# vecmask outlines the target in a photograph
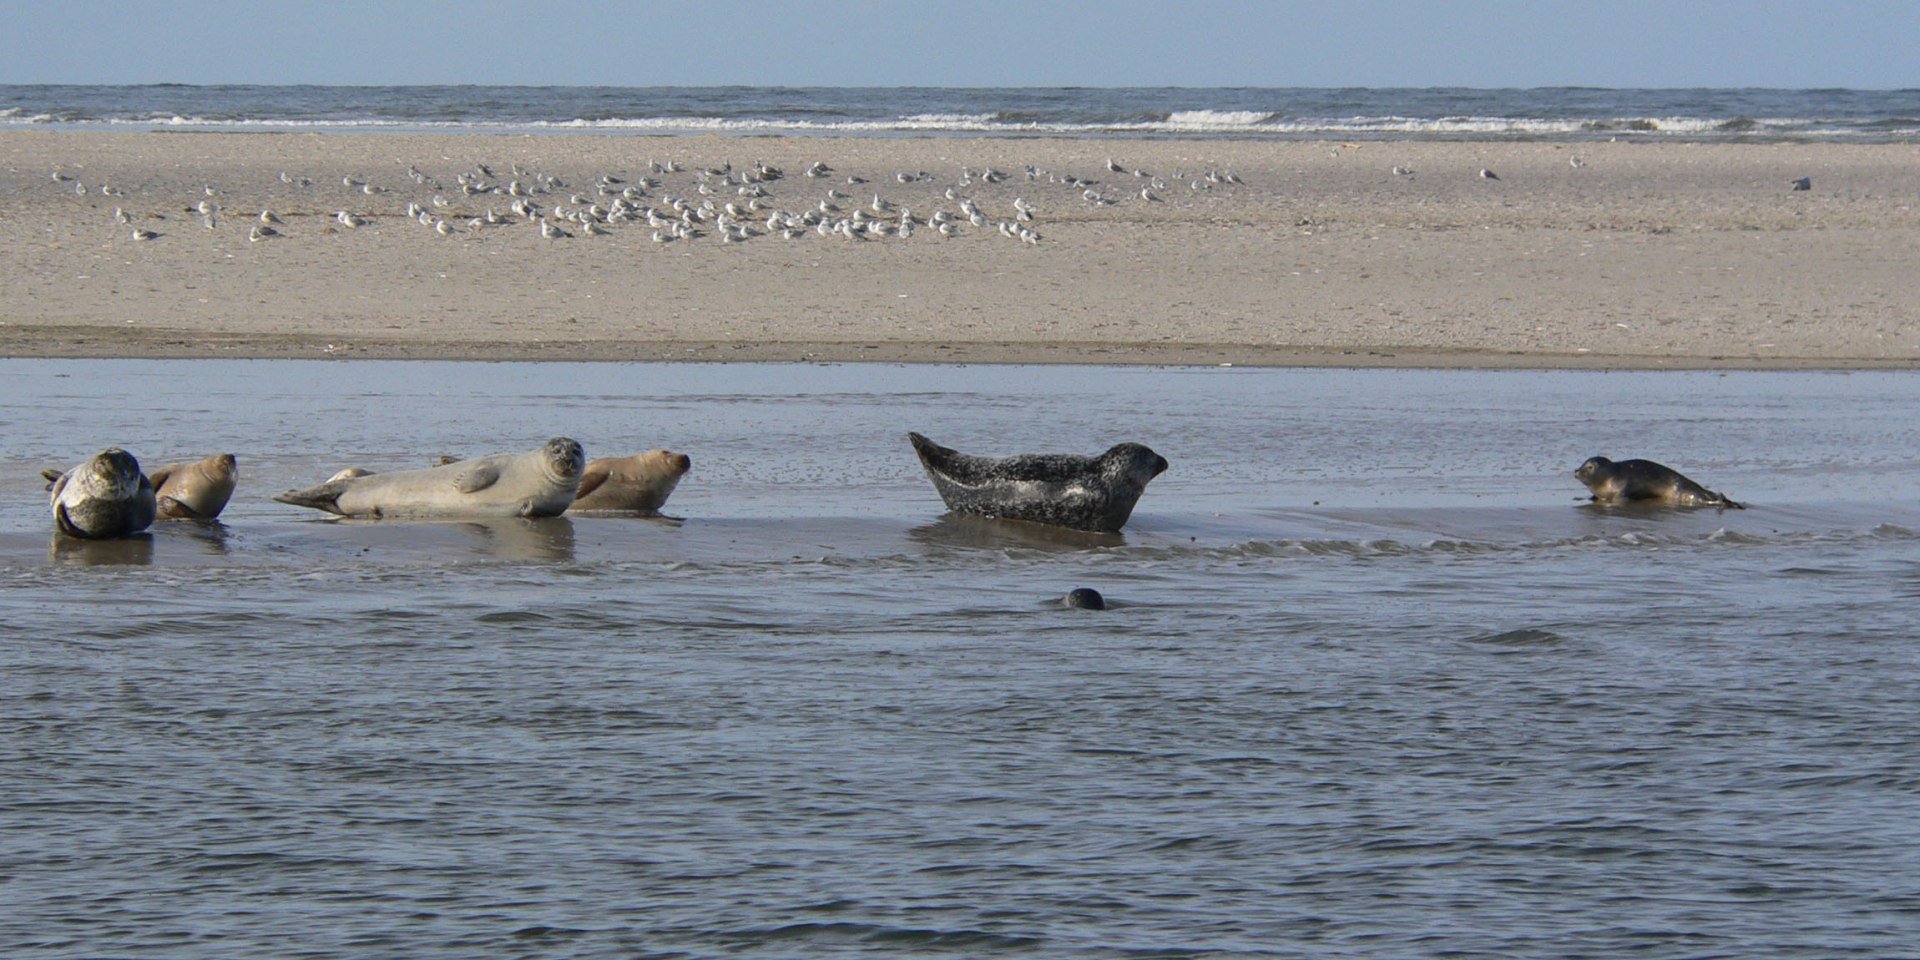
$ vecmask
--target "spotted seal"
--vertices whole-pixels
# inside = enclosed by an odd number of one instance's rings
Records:
[[[151,473],[148,478],[154,486],[159,519],[187,519],[210,520],[217,518],[229,501],[238,480],[237,461],[232,453],[224,453],[207,457],[202,460],[164,465]]]
[[[156,501],[153,484],[142,472],[136,457],[120,448],[110,448],[62,473],[43,472],[51,480],[49,498],[56,526],[60,532],[83,539],[101,539],[123,537],[139,533],[151,525],[156,515]]]
[[[1744,505],[1733,501],[1721,494],[1707,489],[1667,466],[1645,459],[1632,459],[1618,462],[1596,456],[1587,460],[1574,471],[1574,476],[1590,489],[1594,502],[1609,503],[1628,501],[1659,501],[1685,507],[1711,506],[1720,509],[1745,509]]]
[[[967,455],[939,445],[916,433],[909,433],[910,440],[937,492],[952,512],[1049,524],[1092,532],[1115,533],[1124,526],[1148,482],[1169,468],[1168,462],[1145,445],[1124,442],[1095,457],[1052,454],[1031,454],[992,458]]]
[[[275,496],[276,501],[351,517],[481,518],[488,517],[551,517],[560,515],[574,501],[585,460],[581,444],[569,438],[555,437],[534,451],[485,457],[424,469],[335,477],[316,486]]]
[[[595,459],[587,463],[581,477],[578,495],[568,513],[613,512],[656,515],[691,466],[690,458],[684,454],[655,448],[629,457]]]

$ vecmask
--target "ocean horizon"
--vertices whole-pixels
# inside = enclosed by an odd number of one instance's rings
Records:
[[[0,85],[0,129],[273,131],[344,132],[584,133],[605,135],[926,136],[1113,138],[1594,141],[1904,142],[1920,136],[1920,90],[1714,88],[1622,89],[1583,87],[1515,88],[1014,87],[656,87],[448,85],[369,86],[152,84],[148,85]]]

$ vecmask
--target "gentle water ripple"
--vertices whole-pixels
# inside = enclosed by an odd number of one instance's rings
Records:
[[[14,363],[5,381],[29,434],[0,449],[0,842],[0,952],[10,957],[911,957],[1896,956],[1910,951],[1920,900],[1920,846],[1909,827],[1920,793],[1912,691],[1920,679],[1911,602],[1920,592],[1920,500],[1905,436],[1920,383],[1901,375],[1567,375],[1270,373],[1213,380],[1184,371],[918,371],[896,378],[930,416],[1040,450],[1054,443],[1021,413],[1043,402],[1119,419],[1146,390],[1175,423],[1215,416],[1211,450],[1144,416],[1132,432],[1179,452],[1123,537],[1090,539],[940,517],[889,412],[887,368],[607,368],[659,395],[681,377],[683,436],[723,422],[672,505],[683,525],[589,519],[542,525],[323,523],[262,499],[343,456],[273,429],[309,388],[344,406],[389,402],[392,383],[432,389],[435,366],[319,364],[285,391],[279,364],[232,364],[223,382],[259,402],[225,431],[260,438],[223,529],[159,529],[139,553],[52,550],[29,467],[81,424],[58,420],[36,377],[94,366]],[[1609,512],[1574,506],[1567,469],[1606,438],[1581,437],[1542,453],[1532,432],[1499,429],[1524,400],[1549,420],[1597,392],[1660,449],[1690,449],[1705,474],[1757,505],[1744,513]],[[1367,445],[1311,467],[1264,461],[1232,415],[1263,395],[1278,417],[1332,433],[1356,405],[1406,403],[1419,417],[1369,416]],[[780,423],[812,421],[848,462],[808,467],[831,482],[783,486],[786,425],[760,439],[714,396],[777,395]],[[1343,483],[1478,425],[1486,444],[1343,498]],[[1809,490],[1801,465],[1823,462],[1889,477],[1872,498]],[[482,428],[449,419],[446,434],[363,437],[372,449],[486,449]],[[495,381],[530,389],[499,403],[501,422],[535,421],[551,381],[494,364]],[[113,378],[60,380],[69,393],[142,390],[145,365],[105,366]],[[1487,485],[1487,464],[1538,462],[1495,503],[1449,491]],[[1663,411],[1717,391],[1728,416],[1678,428]],[[1114,601],[1105,614],[1061,608],[1058,595],[1089,583]],[[207,425],[189,417],[147,443],[185,453]],[[720,462],[761,489],[740,501],[703,466]],[[551,431],[614,434],[588,407]],[[86,423],[90,437],[147,428],[130,406],[125,423]],[[1821,418],[1846,417],[1850,448],[1833,442]]]

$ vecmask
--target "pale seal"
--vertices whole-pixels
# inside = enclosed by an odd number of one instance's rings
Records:
[[[1143,444],[1122,443],[1095,457],[1049,454],[1031,454],[1000,458],[969,456],[936,444],[915,432],[908,435],[931,481],[950,510],[957,513],[1028,521],[1104,533],[1117,532],[1124,526],[1148,482],[1168,468],[1168,462]]]
[[[432,468],[331,479],[316,486],[275,496],[277,501],[351,517],[481,518],[490,517],[552,517],[560,515],[574,500],[586,459],[578,441],[558,436],[532,452],[484,457]]]
[[[159,519],[216,519],[229,501],[237,483],[237,463],[233,454],[226,453],[210,456],[198,461],[169,464],[155,470],[148,476],[154,487]]]
[[[42,474],[51,478],[50,503],[57,528],[63,533],[85,539],[102,539],[128,536],[145,530],[156,518],[156,502],[153,485],[142,473],[135,457],[120,448],[111,448],[54,477],[50,470]]]
[[[1657,501],[1685,507],[1709,506],[1721,509],[1746,509],[1743,505],[1705,488],[1674,470],[1656,462],[1640,459],[1633,459],[1617,462],[1597,456],[1589,459],[1574,471],[1574,476],[1590,489],[1594,502],[1613,503],[1628,501]]]
[[[630,457],[596,459],[587,463],[581,478],[578,495],[568,512],[614,512],[656,515],[692,464],[688,455],[656,448]]]

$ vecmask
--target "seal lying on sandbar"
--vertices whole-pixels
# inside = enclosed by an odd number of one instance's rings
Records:
[[[581,478],[578,495],[568,512],[613,512],[656,515],[684,475],[690,470],[691,462],[687,455],[662,449],[654,449],[628,457],[595,459],[587,463]]]
[[[159,519],[216,519],[229,501],[237,483],[237,463],[233,454],[226,453],[210,456],[198,461],[164,465],[151,473],[149,479],[154,486]]]
[[[555,437],[534,451],[485,457],[424,469],[334,478],[316,486],[275,496],[276,501],[350,517],[481,518],[488,517],[553,517],[562,514],[575,498],[585,461],[581,444],[569,438]]]
[[[1094,532],[1115,533],[1124,526],[1148,482],[1168,468],[1168,462],[1143,444],[1122,443],[1095,457],[1048,454],[1031,454],[1000,458],[969,456],[936,444],[915,432],[908,435],[934,486],[950,510],[959,513],[1043,523]]]
[[[1634,459],[1617,462],[1598,456],[1589,459],[1574,471],[1574,476],[1590,489],[1594,502],[1609,503],[1627,501],[1654,500],[1686,507],[1710,506],[1721,509],[1745,509],[1744,505],[1733,501],[1721,494],[1707,489],[1672,469],[1656,462],[1642,459]]]
[[[143,531],[151,525],[156,515],[156,502],[153,485],[143,474],[135,457],[120,448],[110,448],[71,469],[50,478],[50,504],[57,528],[63,533],[83,539],[102,539],[128,536]]]

